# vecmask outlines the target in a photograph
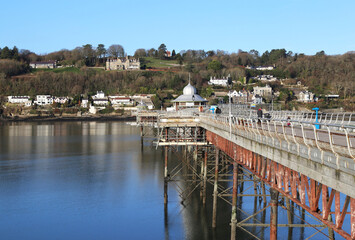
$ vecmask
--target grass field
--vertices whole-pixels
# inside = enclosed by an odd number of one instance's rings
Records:
[[[143,57],[145,58],[140,58],[141,66],[146,65],[147,68],[163,68],[180,66],[177,60],[164,60],[151,57]]]

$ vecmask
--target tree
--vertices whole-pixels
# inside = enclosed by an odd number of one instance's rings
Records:
[[[212,50],[211,50],[207,52],[207,56],[209,57],[213,57],[215,54],[216,53]]]
[[[1,54],[1,59],[11,59],[12,57],[12,51],[6,46],[2,49]]]
[[[317,56],[324,56],[325,55],[325,51],[322,50],[322,51],[317,52],[316,55]]]
[[[119,57],[123,57],[125,56],[125,52],[123,47],[121,45],[117,44],[115,44],[111,45],[108,49],[108,52],[111,57],[115,57],[115,58]]]
[[[176,55],[176,53],[174,49],[173,48],[172,55],[173,59]]]
[[[220,70],[222,69],[222,65],[219,61],[215,60],[211,61],[208,65],[208,69],[210,70],[213,70],[215,73]]]
[[[159,46],[158,51],[158,57],[160,58],[164,58],[165,56],[165,54],[167,50],[166,45],[163,43]]]
[[[257,50],[253,49],[249,51],[249,53],[255,60],[259,58],[259,52]]]
[[[139,50],[138,48],[135,52],[134,56],[135,58],[139,58],[146,57],[147,55],[147,53],[145,49],[141,48]]]
[[[147,52],[147,56],[150,57],[154,57],[155,55],[156,50],[153,48],[149,49]]]
[[[88,44],[84,45],[82,49],[83,53],[83,55],[85,58],[85,65],[88,66],[94,66],[95,64],[95,54],[94,49],[93,49],[91,44]]]
[[[183,64],[183,59],[180,53],[178,53],[175,57],[175,58],[178,62],[180,66],[181,65]]]
[[[98,44],[96,51],[97,52],[97,56],[100,58],[105,58],[106,54],[106,49],[104,45],[105,44]]]
[[[12,59],[17,60],[19,60],[19,51],[17,47],[15,46],[14,46],[11,52],[12,54]]]

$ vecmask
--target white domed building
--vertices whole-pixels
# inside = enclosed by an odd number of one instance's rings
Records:
[[[188,108],[198,108],[201,106],[205,106],[208,101],[197,94],[197,92],[196,88],[191,85],[190,82],[189,83],[183,90],[183,95],[180,95],[179,97],[172,101],[174,103],[174,107],[176,110]]]

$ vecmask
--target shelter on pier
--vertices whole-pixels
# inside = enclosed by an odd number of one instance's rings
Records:
[[[208,101],[197,94],[197,92],[196,88],[191,85],[189,81],[189,84],[183,88],[183,94],[179,96],[179,97],[172,101],[174,103],[174,107],[176,110],[188,108],[198,108],[202,106],[205,106]]]

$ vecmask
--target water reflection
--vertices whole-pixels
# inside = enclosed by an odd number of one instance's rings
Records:
[[[164,212],[163,193],[164,153],[159,149],[152,148],[150,138],[141,145],[139,129],[122,123],[108,122],[55,122],[51,123],[12,123],[0,125],[0,214],[5,217],[0,218],[0,228],[2,239],[165,239],[230,239],[230,222],[231,206],[222,201],[218,200],[217,230],[212,230],[212,184],[207,185],[207,198],[206,207],[202,206],[198,190],[182,205],[175,185],[169,184],[169,206]],[[244,198],[238,197],[238,207],[251,215],[266,206],[256,198]],[[303,239],[306,235],[303,229],[285,230],[279,233],[288,238]],[[181,161],[181,152],[169,152],[169,163],[172,168]],[[268,237],[268,229],[247,228],[263,239]],[[269,215],[264,213],[257,216],[257,220],[263,223],[268,222]],[[237,234],[240,239],[251,239],[250,235],[238,229]],[[250,185],[242,183],[239,187],[240,192],[248,189]],[[247,216],[238,210],[237,215],[238,221]],[[280,215],[280,219],[286,219],[287,215]],[[298,219],[292,219],[296,223],[302,223]]]

